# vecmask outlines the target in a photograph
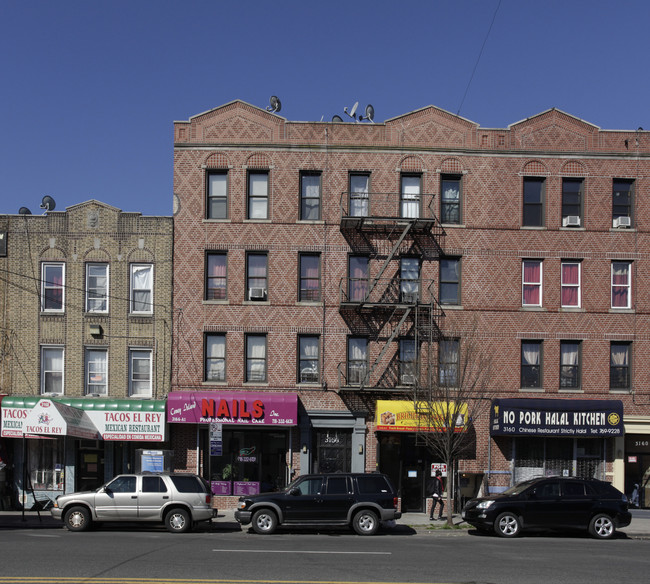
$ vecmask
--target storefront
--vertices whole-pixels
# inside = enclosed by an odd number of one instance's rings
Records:
[[[446,488],[453,488],[443,461],[436,459],[418,436],[421,432],[438,433],[445,431],[444,425],[435,422],[436,415],[417,415],[413,401],[394,401],[378,400],[375,419],[379,449],[379,471],[388,475],[400,494],[402,512],[425,512],[427,503],[426,483],[436,468],[442,469]],[[455,431],[466,431],[465,416],[466,408],[462,407],[458,412],[459,418]],[[446,405],[440,404],[440,420],[446,417]]]
[[[291,480],[293,472],[293,452],[294,428],[297,424],[297,394],[292,393],[236,392],[230,391],[201,392],[181,391],[169,393],[167,404],[167,417],[172,426],[172,446],[178,466],[180,460],[186,460],[186,470],[197,473],[210,481],[215,495],[224,496],[235,496],[284,487]]]
[[[117,474],[134,470],[135,450],[155,446],[161,448],[165,440],[165,402],[161,400],[106,400],[90,398],[49,398],[8,396],[2,401],[0,433],[13,460],[12,505],[30,508],[37,502],[48,502],[61,493],[96,488]]]
[[[574,476],[582,478],[594,478],[611,482],[620,488],[615,480],[614,473],[615,459],[620,457],[615,440],[624,435],[623,414],[623,403],[619,400],[506,399],[497,399],[492,401],[490,433],[491,437],[509,437],[511,441],[511,484],[539,476]],[[490,486],[491,491],[503,489]]]

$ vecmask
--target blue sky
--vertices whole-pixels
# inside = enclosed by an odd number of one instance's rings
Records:
[[[372,102],[379,122],[428,105],[439,106],[488,128],[503,127],[555,106],[604,129],[650,129],[650,79],[648,75],[650,4],[647,0],[456,0],[402,1],[224,0],[0,0],[0,103],[3,116],[0,146],[0,213],[15,213],[23,205],[38,213],[43,195],[55,197],[58,210],[94,198],[122,209],[152,215],[170,215],[172,210],[173,123],[237,99],[265,108],[272,94],[282,99],[281,115],[291,120],[327,120],[359,101],[359,111]]]

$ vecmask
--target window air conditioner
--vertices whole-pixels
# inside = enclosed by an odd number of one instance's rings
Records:
[[[562,222],[562,226],[565,227],[579,227],[581,223],[580,217],[578,216],[567,216],[563,218]]]
[[[401,385],[414,385],[415,381],[415,376],[411,374],[402,374],[401,377]]]
[[[402,302],[406,304],[410,304],[417,303],[418,299],[418,293],[416,292],[411,292],[409,293],[402,293]]]
[[[300,375],[300,379],[301,383],[314,383],[318,382],[318,372],[314,369],[310,369],[306,368],[301,371]]]
[[[265,300],[267,292],[266,288],[260,287],[253,287],[249,289],[249,300]]]
[[[628,216],[623,216],[613,219],[613,227],[615,228],[626,227],[631,227],[631,218]]]

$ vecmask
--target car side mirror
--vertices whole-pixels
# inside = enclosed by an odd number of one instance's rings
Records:
[[[100,492],[103,492],[109,495],[112,494],[112,490],[107,486],[103,486],[100,490]]]
[[[289,493],[290,495],[295,496],[301,495],[301,492],[299,488],[295,487],[289,491]]]

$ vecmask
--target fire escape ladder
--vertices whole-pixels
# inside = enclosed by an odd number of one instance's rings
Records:
[[[394,257],[397,251],[404,240],[411,230],[413,222],[409,221],[405,227],[402,233],[393,247],[391,251],[388,255],[378,273],[373,279],[370,285],[368,293],[368,298],[372,292],[385,271],[387,267]]]

